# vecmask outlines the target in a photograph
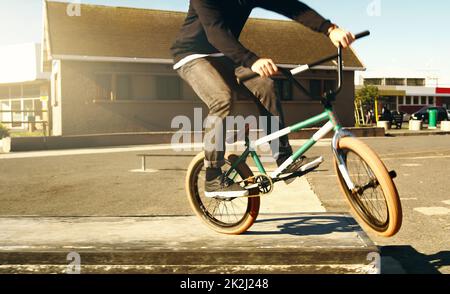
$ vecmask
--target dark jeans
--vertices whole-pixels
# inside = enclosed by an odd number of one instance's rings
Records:
[[[205,165],[208,167],[220,167],[224,165],[225,143],[225,131],[217,132],[218,129],[223,128],[226,117],[230,115],[232,109],[233,93],[237,92],[247,91],[254,99],[258,107],[261,116],[267,117],[267,122],[262,124],[266,134],[270,134],[272,129],[270,122],[273,121],[273,117],[280,117],[275,120],[279,125],[278,130],[284,129],[284,125],[281,104],[277,98],[273,80],[269,78],[256,78],[245,83],[245,87],[237,84],[236,77],[252,70],[244,67],[235,67],[229,59],[222,57],[208,57],[194,60],[186,64],[178,70],[179,75],[189,84],[200,98],[208,107],[210,112],[207,121],[211,123],[205,130],[205,138],[211,138],[221,133],[221,138],[217,138],[212,141],[212,145],[205,143]],[[284,136],[279,139],[278,144],[271,144],[271,146],[278,146],[275,151],[272,147],[274,159],[285,159],[292,154],[292,149],[289,143],[288,137]]]

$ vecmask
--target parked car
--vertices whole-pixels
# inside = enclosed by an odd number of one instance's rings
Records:
[[[438,111],[437,120],[439,122],[444,120],[448,120],[449,118],[447,110],[443,107],[423,107],[422,109],[411,115],[411,119],[417,120],[421,120],[425,123],[428,123],[429,118],[429,114],[428,111],[432,109],[436,109]]]
[[[447,109],[448,120],[450,120],[450,110]]]

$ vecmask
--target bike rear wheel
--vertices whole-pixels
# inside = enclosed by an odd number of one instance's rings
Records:
[[[342,155],[344,159],[351,179],[356,187],[353,191],[349,189],[335,159],[335,167],[339,183],[344,194],[357,218],[365,228],[383,237],[390,237],[396,234],[400,229],[402,222],[402,209],[397,189],[388,171],[383,163],[375,152],[362,142],[354,138],[347,137],[340,139],[338,147],[338,153]]]
[[[224,199],[212,198],[207,198],[204,194],[205,172],[204,160],[205,158],[203,151],[195,157],[189,166],[186,178],[186,189],[189,202],[196,215],[208,226],[215,231],[224,234],[237,235],[246,232],[254,223],[258,215],[260,206],[260,200],[258,191],[250,191],[250,195],[258,195],[254,197],[245,197]],[[245,180],[251,178],[253,174],[250,168],[242,161],[238,166],[233,174],[235,182],[243,182],[242,185],[247,184]],[[239,158],[235,155],[226,154],[226,164],[222,168],[224,172],[230,169],[233,162]]]

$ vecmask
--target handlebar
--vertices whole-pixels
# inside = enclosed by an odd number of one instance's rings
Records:
[[[357,40],[365,37],[370,36],[371,32],[370,34],[370,31],[367,30],[367,31],[362,32],[355,35],[355,40]]]
[[[291,70],[283,69],[280,70],[281,73],[290,79],[303,91],[308,95],[312,97],[312,95],[297,82],[293,77],[294,76],[301,73],[306,71],[314,67],[330,61],[337,59],[338,66],[337,70],[338,74],[338,86],[336,90],[330,93],[336,95],[340,92],[342,86],[343,74],[343,65],[342,46],[338,46],[338,53],[324,58],[306,65],[301,65]],[[259,77],[259,73],[252,72],[250,73],[244,74],[237,77],[237,82],[240,84],[253,79]],[[355,35],[355,41],[368,36],[371,34],[370,31],[365,31]]]

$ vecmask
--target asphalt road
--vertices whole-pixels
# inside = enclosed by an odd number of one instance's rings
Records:
[[[429,137],[408,137],[363,139],[366,143],[379,153],[389,170],[395,170],[398,176],[395,180],[401,199],[403,210],[403,225],[399,234],[390,239],[381,238],[369,233],[372,239],[382,247],[383,256],[391,256],[400,262],[406,272],[411,273],[434,273],[438,271],[450,274],[450,136],[431,136]],[[312,154],[325,154],[326,160],[320,170],[307,176],[312,188],[328,211],[348,211],[348,206],[340,192],[331,162],[331,154],[327,148],[318,148],[313,150]]]
[[[0,216],[135,216],[192,215],[185,197],[184,186],[185,172],[191,157],[153,157],[149,159],[151,168],[160,170],[156,173],[136,173],[131,171],[140,167],[140,160],[135,156],[143,151],[139,148],[94,149],[78,151],[41,153],[22,153],[15,156],[0,157]],[[402,200],[404,215],[404,224],[399,234],[392,239],[382,239],[372,235],[372,239],[382,247],[383,255],[399,261],[403,270],[409,273],[450,273],[450,191],[449,187],[450,161],[450,136],[431,136],[423,137],[372,138],[363,140],[379,153],[390,169],[395,169],[399,175],[396,181]],[[323,155],[326,160],[318,172],[309,175],[307,179],[327,210],[331,212],[341,212],[348,211],[348,207],[339,189],[331,162],[331,149],[323,144],[312,149],[310,155]],[[163,149],[144,152],[154,154],[179,154]]]

